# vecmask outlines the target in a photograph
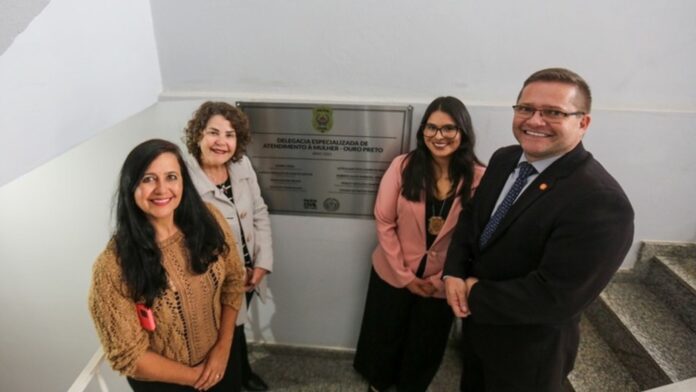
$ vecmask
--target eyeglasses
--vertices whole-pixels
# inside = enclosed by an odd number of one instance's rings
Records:
[[[440,132],[443,138],[451,139],[455,137],[460,129],[456,125],[450,124],[443,125],[442,127],[438,127],[430,123],[428,123],[424,126],[423,133],[425,137],[435,137],[438,131]]]
[[[547,121],[554,122],[559,122],[570,116],[577,115],[585,115],[586,113],[581,111],[573,112],[566,112],[556,109],[540,109],[529,106],[523,105],[513,105],[512,107],[516,115],[522,118],[529,118],[533,117],[536,112],[540,113],[541,117]]]

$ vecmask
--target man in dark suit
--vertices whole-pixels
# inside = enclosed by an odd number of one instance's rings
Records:
[[[583,147],[582,138],[590,124],[591,95],[588,85],[580,76],[566,69],[554,68],[536,72],[525,81],[514,108],[513,133],[520,144],[502,148],[495,152],[469,206],[462,212],[449,249],[444,270],[447,298],[456,316],[463,317],[464,364],[461,391],[561,391],[564,380],[573,367],[579,341],[579,323],[581,312],[598,296],[621,264],[632,242],[634,214],[630,203],[619,184]]]

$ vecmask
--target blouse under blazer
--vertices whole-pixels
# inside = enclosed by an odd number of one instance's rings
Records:
[[[443,227],[430,248],[426,250],[425,195],[422,196],[420,201],[410,201],[401,195],[402,186],[401,175],[407,154],[403,154],[394,159],[381,180],[374,210],[378,240],[378,244],[372,255],[373,268],[381,278],[393,287],[402,288],[408,285],[416,276],[417,268],[427,251],[427,262],[423,277],[431,282],[437,289],[434,297],[445,298],[444,284],[441,279],[444,264],[452,233],[462,209],[460,197],[456,196]],[[474,171],[474,177],[471,192],[472,196],[485,169],[477,164]]]
[[[243,263],[240,223],[244,233],[246,242],[254,267],[259,267],[271,272],[273,267],[273,257],[270,219],[267,206],[262,198],[256,174],[247,155],[236,162],[229,161],[227,167],[232,187],[234,203],[219,189],[210,180],[194,157],[189,155],[187,162],[187,166],[195,186],[204,201],[212,204],[219,209],[232,229],[240,259]],[[242,307],[238,314],[236,325],[243,325],[247,319],[247,310],[246,301],[242,301]],[[259,295],[262,302],[266,300],[267,282],[267,277],[261,281],[258,287]]]

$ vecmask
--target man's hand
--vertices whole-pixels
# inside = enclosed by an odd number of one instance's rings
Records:
[[[471,291],[473,287],[478,281],[478,279],[474,277],[468,277],[465,281],[467,289],[466,293],[466,297],[468,300]]]
[[[435,286],[430,281],[416,277],[409,283],[406,287],[410,292],[416,295],[423,297],[431,297],[437,290]]]
[[[451,276],[450,276],[445,279],[445,288],[447,301],[456,317],[464,318],[470,315],[470,311],[468,307],[468,296],[469,290],[466,283],[463,279]]]

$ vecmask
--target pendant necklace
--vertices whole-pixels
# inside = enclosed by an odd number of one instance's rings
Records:
[[[447,199],[442,200],[442,204],[439,213],[435,216],[435,202],[433,202],[432,207],[432,216],[428,220],[428,233],[432,235],[438,235],[444,225],[445,221],[444,217],[442,215],[446,204],[449,198],[445,198]]]

